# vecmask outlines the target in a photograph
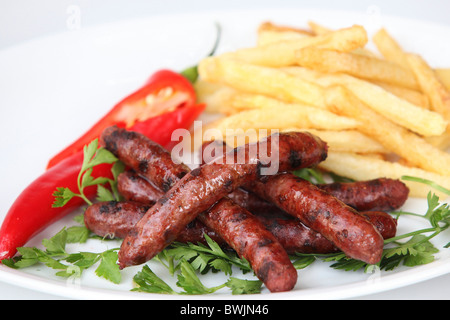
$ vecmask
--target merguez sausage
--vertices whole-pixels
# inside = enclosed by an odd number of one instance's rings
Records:
[[[90,205],[84,213],[84,222],[86,227],[97,235],[102,237],[113,238],[124,238],[132,227],[139,221],[146,212],[150,209],[151,205],[129,201],[123,202],[111,201],[109,202],[101,202]]]
[[[149,181],[154,181],[155,186],[162,186],[162,192],[168,191],[174,182],[182,178],[186,173],[184,166],[180,167],[172,168],[171,164],[173,163],[171,156],[164,148],[139,133],[118,128],[117,126],[112,126],[104,130],[100,139],[101,145],[113,153],[121,160]]]
[[[342,183],[338,182],[316,185],[321,189],[331,194],[348,205],[360,211],[374,210],[391,211],[399,208],[404,204],[408,197],[409,193],[409,189],[404,183],[399,180],[384,178],[380,178],[366,181],[350,182]]]
[[[248,211],[234,204],[231,200],[224,198],[208,211],[200,214],[199,219],[209,227],[217,232],[237,253],[241,257],[249,261],[257,277],[264,282],[267,288],[272,292],[278,292],[290,290],[294,287],[297,281],[297,272],[293,266],[291,260],[282,246],[273,234],[268,230]]]
[[[240,186],[260,177],[261,168],[269,166],[270,163],[261,163],[258,152],[251,157],[248,144],[242,148],[235,149],[233,156],[237,157],[242,151],[244,156],[244,164],[226,164],[210,163],[193,170],[187,174],[170,189],[147,213],[123,241],[119,255],[119,265],[123,268],[127,266],[144,263],[149,260],[171,243],[186,225],[193,220],[202,212],[207,210],[219,200]],[[272,140],[276,140],[276,145],[280,158],[280,170],[316,165],[326,157],[326,144],[312,135],[305,133],[288,133],[269,137],[257,146],[265,145],[265,150],[271,150]],[[150,162],[160,163],[164,169],[173,161],[166,162],[160,160],[148,150],[143,151],[150,142],[142,143],[143,137],[137,137],[138,145],[129,144],[138,134],[130,134],[123,130],[116,128],[109,128],[102,134],[101,141],[102,145],[109,149],[125,163],[140,171],[139,164],[143,162],[147,163],[144,173],[149,172]],[[181,177],[170,170],[162,171],[160,167],[151,169],[162,175],[166,174],[172,176],[171,180]],[[134,164],[127,162],[133,153],[139,155],[140,161],[132,160]],[[147,154],[152,161],[146,161],[141,154]],[[126,149],[118,146],[123,144],[127,145]],[[186,171],[180,170],[183,175]]]
[[[403,206],[407,199],[409,194],[409,190],[407,186],[399,180],[386,178],[377,178],[372,180],[351,182],[338,182],[316,185],[319,189],[323,190],[353,208],[360,212],[365,211],[385,211],[389,212],[398,209]],[[234,202],[252,212],[270,213],[269,212],[277,213],[281,210],[272,203],[262,199],[249,190],[238,189],[228,195]]]
[[[297,218],[307,226],[320,233],[350,257],[372,264],[377,263],[381,258],[384,243],[382,237],[375,227],[355,210],[307,181],[288,173],[269,177],[265,182],[254,181],[247,187],[259,196],[274,203],[283,210]]]
[[[124,266],[141,263],[148,260],[172,241],[174,236],[180,232],[179,228],[193,220],[199,214],[204,211],[231,191],[247,181],[256,178],[260,172],[261,166],[268,165],[267,163],[262,164],[258,158],[250,158],[249,153],[245,151],[245,165],[222,165],[214,164],[202,167],[191,172],[183,178],[151,209],[147,213],[123,242],[119,255],[119,262]],[[257,275],[261,275],[266,286],[272,291],[284,291],[292,289],[297,279],[297,274],[285,251],[272,234],[270,238],[266,238],[266,249],[274,252],[268,257],[252,254],[253,250],[249,248],[247,257],[250,261]],[[307,137],[305,143],[299,145],[303,148],[292,148],[289,159],[289,164],[302,165],[313,165],[323,160],[326,155],[326,145],[321,141],[310,134],[301,136]],[[254,227],[245,234],[237,234],[233,237],[233,241],[239,241],[240,237],[250,235],[262,238],[255,230],[259,223],[248,212],[248,221],[254,221],[248,225]],[[296,135],[286,135],[284,143],[276,145],[290,149],[289,144],[296,144]],[[110,143],[117,152],[117,141],[108,141],[104,137],[106,147]],[[310,157],[305,156],[301,164],[297,152],[306,152]],[[218,202],[223,205],[225,200],[230,202],[228,208],[233,207],[238,208],[228,198]],[[118,155],[124,163],[131,164],[125,160],[129,155]],[[144,237],[143,241],[137,236],[136,229]],[[157,248],[149,248],[148,243],[155,243]],[[196,187],[202,187],[206,188],[196,192]],[[239,208],[240,213],[247,213],[244,209]],[[185,171],[184,166],[179,166],[181,172]],[[203,216],[202,222],[209,222]],[[266,144],[270,144],[271,140],[267,139]],[[186,190],[184,195],[180,190]],[[142,247],[136,249],[136,244]],[[235,247],[232,241],[230,246]],[[125,251],[121,258],[120,253]],[[120,261],[125,259],[125,263]],[[263,259],[264,263],[260,263]]]
[[[356,211],[333,196],[306,181],[288,173],[286,174],[272,175],[263,182],[254,180],[243,188],[254,193],[261,198],[273,203],[286,212],[297,218],[307,226],[324,236],[350,257],[372,264],[380,261],[383,250],[383,239],[375,227]],[[219,151],[227,148],[224,141],[213,142],[212,150]],[[202,145],[201,158],[205,159],[205,153],[208,143]]]
[[[298,219],[294,218],[275,206],[276,212],[266,211],[253,211],[250,209],[255,209],[253,204],[247,205],[246,202],[248,199],[245,195],[250,193],[243,190],[237,194],[243,194],[243,196],[230,197],[233,202],[246,209],[258,218],[271,231],[276,231],[275,237],[283,244],[289,242],[288,248],[296,248],[288,251],[288,252],[323,253],[327,252],[327,246],[320,245],[321,241],[325,238],[320,234],[304,226]],[[121,194],[129,201],[135,201],[138,197],[141,203],[153,205],[157,200],[154,196],[154,187],[148,182],[134,173],[126,172],[124,177],[118,181],[124,183],[120,189],[125,193]],[[396,236],[397,220],[387,213],[380,211],[365,211],[359,213],[371,222],[385,239]],[[239,189],[229,195],[235,195]],[[266,204],[272,204],[270,203],[263,200]],[[291,240],[288,238],[298,238]],[[137,195],[133,194],[137,191]],[[305,252],[303,248],[307,248]]]
[[[407,186],[399,180],[386,178],[380,178],[366,181],[344,182],[337,182],[315,185],[320,189],[324,190],[330,194],[358,211],[390,211],[398,209],[406,202],[409,194],[409,190]],[[271,202],[265,201],[251,192],[242,189],[238,189],[228,196],[238,204],[246,208],[252,212],[276,212],[281,210]],[[222,155],[231,149],[225,142],[218,140],[214,140],[203,143],[200,153],[200,160],[202,164],[206,163],[206,159],[213,159]]]
[[[126,171],[119,174],[117,178],[117,187],[120,194],[127,200],[145,203],[153,202],[153,204],[165,194],[162,191],[140,176],[133,171]]]
[[[117,183],[119,192],[126,200],[140,202],[144,203],[155,202],[165,194],[159,190],[159,189],[133,171],[126,171],[118,175]],[[244,208],[252,213],[265,214],[272,216],[287,216],[287,214],[274,205],[241,188],[238,188],[227,196],[236,204]]]
[[[121,239],[125,238],[128,233],[145,214],[148,211],[152,204],[149,205],[132,201],[111,201],[109,202],[102,202],[96,203],[88,207],[84,214],[84,221],[87,228],[92,232],[99,236],[107,238],[117,238]],[[185,243],[189,242],[196,243],[200,242],[206,244],[204,234],[206,234],[212,239],[222,246],[226,244],[220,236],[214,231],[197,220],[193,220],[179,235],[175,241]]]
[[[145,214],[149,207],[148,205],[131,201],[111,202],[105,202],[95,203],[87,208],[84,215],[85,224],[88,229],[99,236],[107,238],[124,238],[134,226]],[[332,243],[320,234],[305,226],[296,219],[272,218],[256,215],[255,217],[271,232],[284,248],[288,254],[299,253],[326,254],[340,251]],[[218,233],[201,222],[197,218],[181,232],[176,241],[184,243],[200,243],[207,244],[204,234],[206,234],[223,248],[230,248]],[[361,214],[374,224],[385,239],[395,236],[396,230],[396,220],[392,218],[389,214],[382,212],[363,212]],[[213,219],[214,213],[205,218]],[[215,208],[216,214],[220,217],[220,212]],[[229,210],[235,210],[229,206],[228,206]]]

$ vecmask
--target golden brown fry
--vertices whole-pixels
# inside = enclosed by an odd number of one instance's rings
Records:
[[[430,101],[430,105],[431,109],[439,113],[448,121],[450,121],[450,93],[431,68],[423,58],[418,55],[412,54],[407,54],[406,58],[420,85],[421,90],[427,95]]]
[[[214,124],[214,128],[224,133],[229,129],[235,130],[240,129],[244,130],[255,129],[275,129],[282,130],[291,127],[296,127],[305,129],[312,128],[316,129],[339,130],[353,129],[359,126],[359,122],[351,117],[339,116],[326,110],[304,105],[294,104],[289,104],[274,100],[273,104],[267,103],[257,97],[250,103],[260,103],[265,104],[261,108],[243,111],[221,119]]]
[[[380,87],[402,99],[403,99],[415,105],[422,107],[426,109],[430,109],[430,105],[428,97],[419,91],[406,88],[388,84],[382,82],[372,81],[372,83]]]
[[[293,127],[290,128],[279,130],[279,132],[301,132],[306,131],[320,138],[327,143],[329,150],[335,152],[345,152],[356,153],[380,157],[388,151],[376,141],[356,130],[325,130],[298,128]],[[256,131],[254,135],[250,135],[244,139],[237,139],[237,136],[232,137],[228,137],[229,141],[234,139],[234,144],[230,144],[230,146],[236,147],[244,143],[255,142],[271,134],[271,130],[267,130],[267,132],[261,131],[262,132]]]
[[[341,52],[311,47],[298,50],[296,54],[298,65],[324,72],[335,73],[345,73],[356,77],[373,81],[378,81],[407,88],[417,90],[419,86],[413,73],[409,70],[402,67],[395,63],[380,59],[364,55],[345,52]]]
[[[314,35],[323,35],[332,32],[333,30],[328,28],[313,21],[309,21],[308,24]]]
[[[446,151],[450,148],[450,133],[448,129],[446,132],[441,135],[437,136],[430,137],[426,137],[425,139],[427,142],[440,149]]]
[[[355,117],[362,124],[359,128],[360,131],[368,135],[390,150],[414,165],[425,170],[437,173],[443,175],[450,175],[450,154],[444,152],[428,143],[424,139],[400,126],[396,125],[385,117],[375,112],[368,107],[347,89],[341,85],[334,87],[330,87],[327,91],[327,102],[329,107],[338,114]]]
[[[277,31],[263,30],[265,31],[260,31],[258,34],[257,42],[257,46],[263,46],[283,41],[287,41],[298,40],[309,36],[303,34],[292,31]]]
[[[265,95],[285,101],[303,103],[321,108],[325,108],[324,93],[324,89],[319,85],[304,80],[298,77],[290,75],[282,70],[254,65],[235,60],[217,57],[210,57],[201,61],[199,65],[199,71],[200,77],[206,81],[221,83],[241,91],[252,93]]]
[[[374,139],[356,130],[328,130],[308,129],[307,131],[317,136],[327,143],[330,151],[341,152],[347,152],[363,154],[377,154],[379,155],[388,153],[387,149]],[[281,130],[281,132],[304,131],[305,129],[292,128]]]
[[[366,31],[363,27],[356,25],[351,27],[338,30],[321,36],[309,37],[304,37],[300,39],[285,41],[281,41],[261,46],[247,48],[224,54],[227,57],[258,65],[272,67],[278,67],[295,65],[295,52],[300,49],[310,46],[316,46],[321,48],[337,50],[337,51],[348,52],[365,46],[368,40]]]
[[[391,35],[387,31],[387,30],[383,28],[378,31],[373,37],[373,41],[379,51],[386,60],[393,62],[405,68],[405,69],[409,69],[409,65],[406,60],[405,53],[401,47]]]
[[[447,125],[447,121],[439,114],[410,103],[402,99],[374,84],[348,75],[340,74],[327,74],[299,67],[292,67],[281,69],[291,74],[296,75],[306,81],[325,87],[339,85],[343,85],[347,88],[363,102],[378,113],[388,118],[393,122],[410,130],[424,136],[438,136],[445,132]]]
[[[436,68],[435,71],[438,77],[448,90],[450,90],[450,68]]]
[[[328,155],[327,159],[319,165],[320,168],[358,181],[374,179],[381,177],[385,177],[393,179],[399,179],[403,176],[412,176],[430,180],[435,182],[444,187],[450,188],[450,177],[421,169],[387,161],[364,155],[359,155],[352,153],[338,152],[330,151]],[[438,192],[425,184],[407,181],[403,181],[410,188],[410,197],[417,197],[426,198],[429,191],[431,190],[437,194],[445,198],[448,196]]]
[[[312,32],[306,29],[298,28],[290,26],[282,25],[273,23],[273,22],[268,21],[260,24],[258,28],[258,32],[264,31],[268,31],[289,32],[293,32],[298,33],[309,36],[313,36]]]
[[[222,113],[227,114],[229,111],[229,106],[231,99],[231,97],[237,93],[236,89],[217,83],[213,83],[205,81],[202,79],[198,79],[194,85],[196,91],[197,97],[197,103],[206,103],[206,112],[213,113]]]
[[[330,150],[328,158],[320,167],[357,180],[366,180],[383,176],[399,179],[403,174],[430,179],[450,189],[450,154],[442,150],[450,146],[450,133],[446,130],[449,119],[444,117],[450,83],[450,69],[433,70],[423,61],[415,61],[417,65],[408,63],[407,56],[398,43],[382,28],[374,37],[374,42],[385,59],[376,58],[374,54],[366,49],[367,35],[361,27],[357,26],[334,31],[311,22],[311,33],[270,23],[262,24],[258,32],[258,47],[239,50],[202,61],[199,66],[200,80],[205,83],[196,86],[199,100],[211,104],[209,111],[217,111],[227,115],[202,129],[214,129],[214,138],[226,139],[227,143],[234,146],[253,141],[272,133],[270,129],[282,131],[309,131],[327,142]],[[411,190],[411,196],[425,197],[430,188],[420,183],[406,182]],[[308,68],[295,66],[296,54],[300,63]],[[210,140],[211,136],[203,135],[200,139]],[[218,91],[207,90],[216,87]],[[265,134],[261,129],[269,129]]]

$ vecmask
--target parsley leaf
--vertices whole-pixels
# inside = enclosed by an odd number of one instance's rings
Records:
[[[196,269],[203,273],[207,271],[211,268],[215,271],[223,271],[227,275],[231,275],[233,265],[241,269],[244,273],[252,271],[250,264],[244,259],[239,258],[235,252],[225,253],[218,244],[205,234],[205,238],[207,241],[209,247],[202,244],[197,245],[190,243],[186,244],[182,243],[173,243],[168,250],[168,254],[178,260],[184,259],[191,262]]]
[[[70,189],[62,187],[58,187],[54,193],[52,194],[55,198],[55,200],[52,206],[52,207],[56,208],[58,207],[62,207],[68,203],[74,196],[78,195],[70,190]]]
[[[310,254],[305,254],[297,253],[296,252],[295,257],[291,257],[291,260],[295,260],[293,262],[294,267],[298,270],[303,269],[307,267],[317,260],[315,259],[317,259],[314,255]]]
[[[108,250],[100,254],[101,260],[99,267],[97,268],[95,272],[99,277],[103,277],[108,280],[116,284],[121,283],[121,275],[119,267],[117,263],[118,257],[118,253],[112,250]]]
[[[193,266],[186,261],[187,260],[182,259],[180,263],[180,269],[181,273],[178,276],[178,280],[177,285],[185,290],[184,294],[195,294],[193,295],[202,294],[209,294],[214,292],[224,287],[226,285],[221,285],[216,287],[210,288],[205,287],[200,280],[197,275]]]
[[[233,295],[248,294],[256,294],[261,292],[262,282],[259,280],[253,280],[239,279],[234,277],[230,277],[226,284],[227,287],[230,288]]]
[[[53,194],[55,200],[52,207],[63,207],[74,197],[80,197],[91,206],[92,202],[84,195],[84,188],[95,185],[98,185],[98,194],[97,199],[102,201],[115,200],[120,200],[120,196],[117,190],[117,184],[116,179],[119,173],[123,171],[124,166],[109,150],[102,148],[98,148],[98,140],[97,138],[83,148],[83,162],[77,179],[78,193],[65,187],[58,187]],[[112,171],[114,179],[110,179],[103,177],[93,178],[92,173],[94,167],[101,164],[113,164]],[[109,184],[111,188],[112,192],[111,192],[102,185]]]
[[[148,265],[145,265],[140,272],[139,272],[134,276],[133,280],[138,287],[132,289],[131,291],[145,292],[149,293],[172,294],[177,294],[177,292],[172,289],[169,285],[162,280],[152,271]]]

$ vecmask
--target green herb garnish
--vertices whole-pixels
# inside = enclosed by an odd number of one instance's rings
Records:
[[[94,139],[89,145],[85,146],[83,150],[84,156],[82,166],[77,181],[78,191],[73,191],[65,187],[59,187],[53,194],[55,200],[52,207],[62,207],[68,203],[73,197],[81,197],[87,204],[91,205],[92,203],[85,195],[83,191],[87,187],[97,185],[97,200],[104,201],[119,200],[120,196],[117,187],[116,179],[119,173],[123,171],[124,166],[111,152],[104,148],[98,149],[98,139]],[[96,178],[92,177],[93,168],[98,165],[103,164],[113,164],[112,171],[114,178],[112,179],[101,177]],[[111,188],[111,191],[104,187],[105,184],[109,184]]]

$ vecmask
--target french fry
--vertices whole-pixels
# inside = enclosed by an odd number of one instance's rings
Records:
[[[431,109],[439,113],[448,121],[450,121],[450,93],[431,68],[423,58],[418,55],[412,54],[407,54],[406,58],[418,81],[422,90],[429,98]]]
[[[221,113],[228,114],[228,106],[230,103],[233,95],[237,94],[236,90],[230,87],[217,83],[213,83],[205,81],[202,79],[198,79],[194,85],[197,95],[197,102],[206,104],[206,112],[211,113]]]
[[[275,24],[269,21],[260,24],[259,29],[258,27],[258,32],[268,31],[285,32],[289,32],[306,35],[307,36],[313,36],[312,32],[308,30],[300,28],[295,28],[295,27],[277,24]]]
[[[313,21],[309,21],[308,24],[313,34],[317,36],[318,35],[324,35],[328,33],[333,32],[333,30],[328,28]],[[356,49],[352,51],[352,53],[371,57],[376,57],[376,55],[371,51],[366,48],[362,47],[360,48],[356,48]]]
[[[356,153],[374,156],[375,155],[381,156],[388,151],[376,141],[356,130],[320,130],[314,129],[294,128],[289,128],[280,130],[279,132],[308,132],[318,137],[327,143],[328,147],[328,150],[336,152],[343,152]],[[227,137],[229,141],[234,139],[234,144],[230,144],[230,146],[236,147],[244,143],[249,143],[256,142],[265,137],[271,134],[270,130],[265,131],[255,131],[255,134],[248,135],[245,139],[237,139],[238,136]],[[224,136],[223,139],[227,139]]]
[[[398,97],[407,101],[413,104],[421,107],[426,109],[430,109],[430,103],[428,97],[420,91],[397,86],[381,82],[371,81],[374,84],[397,96]]]
[[[274,24],[271,22],[264,22],[259,26],[257,34],[257,45],[262,46],[273,43],[281,41],[292,40],[296,40],[301,39],[305,37],[310,37],[314,35],[309,31],[304,29],[294,28],[289,26],[285,26]]]
[[[359,126],[359,122],[352,118],[343,116],[339,116],[326,110],[304,105],[286,104],[278,101],[278,105],[268,105],[258,109],[248,110],[240,112],[224,118],[213,124],[214,128],[224,133],[229,129],[234,130],[240,129],[244,130],[255,129],[278,129],[280,130],[291,127],[296,127],[305,129],[312,128],[316,129],[339,130],[353,129]]]
[[[448,151],[448,150],[450,147],[450,133],[448,129],[446,132],[441,135],[437,136],[430,137],[426,137],[425,140],[429,143],[438,148],[444,151]]]
[[[278,67],[295,65],[295,52],[300,49],[311,46],[316,46],[322,48],[331,49],[344,52],[348,52],[365,46],[368,40],[366,31],[363,27],[356,25],[351,27],[338,30],[321,36],[311,37],[304,37],[300,39],[285,41],[281,41],[261,46],[242,49],[232,52],[223,54],[223,56],[262,66],[274,67]]]
[[[379,155],[388,153],[388,150],[375,140],[357,130],[328,130],[308,129],[307,131],[315,135],[327,143],[330,151],[339,152],[346,152],[362,154],[377,154]],[[294,128],[286,129],[280,131],[285,132],[306,131],[304,129]]]
[[[433,146],[417,135],[400,126],[395,124],[386,118],[370,109],[346,88],[342,86],[329,87],[326,94],[328,106],[337,113],[343,115],[352,116],[362,124],[359,128],[360,131],[368,135],[377,141],[389,150],[397,154],[412,164],[425,170],[443,175],[450,175],[450,154],[447,153]]]
[[[438,136],[445,132],[447,125],[447,121],[439,114],[412,104],[407,101],[400,98],[378,86],[366,81],[347,75],[342,74],[336,75],[316,72],[302,68],[289,67],[291,68],[283,68],[284,71],[297,76],[305,80],[323,87],[339,85],[343,85],[347,88],[356,96],[367,105],[378,113],[383,115],[388,118],[393,122],[425,137],[432,136]]]
[[[309,36],[302,33],[300,33],[293,31],[282,31],[266,30],[258,31],[257,46],[263,46],[275,43],[282,41],[286,41],[299,40]]]
[[[386,29],[382,28],[374,35],[372,39],[378,50],[386,60],[396,63],[406,69],[409,69],[409,65],[405,57],[405,53],[401,47],[393,37],[388,33]]]
[[[450,68],[436,68],[435,71],[438,77],[448,90],[450,90]]]
[[[336,73],[345,73],[356,77],[373,81],[377,81],[416,90],[420,88],[413,73],[408,69],[402,67],[395,63],[380,59],[364,55],[345,52],[340,52],[318,48],[309,47],[300,50],[296,52],[297,63],[301,66],[325,72]]]
[[[335,31],[310,21],[310,31],[267,23],[261,25],[258,31],[258,46],[204,59],[199,65],[200,84],[196,88],[200,100],[211,105],[208,111],[219,112],[225,116],[207,125],[204,129],[213,129],[213,138],[224,139],[233,146],[255,141],[276,131],[308,131],[326,141],[329,146],[329,157],[319,166],[337,174],[358,180],[366,180],[384,176],[397,179],[404,175],[415,176],[434,181],[450,189],[450,154],[445,151],[450,145],[450,134],[447,130],[450,118],[450,69],[431,69],[421,57],[406,53],[387,31],[382,29],[372,38],[383,58],[378,57],[366,48],[367,34],[360,25]],[[407,181],[411,197],[426,197],[430,187],[419,183]],[[206,134],[199,139],[210,140],[210,136]]]
[[[308,25],[312,31],[316,36],[319,35],[323,35],[332,32],[333,30],[328,28],[313,21],[308,21]]]
[[[321,108],[325,108],[324,93],[324,89],[319,85],[304,80],[277,69],[259,66],[235,60],[217,57],[210,57],[201,61],[198,68],[200,76],[205,81],[221,83],[241,91],[258,94],[262,94],[288,102],[294,102],[303,103]]]
[[[379,159],[369,156],[343,152],[332,152],[328,153],[327,159],[323,162],[319,164],[319,168],[356,180],[368,180],[383,177],[394,179],[399,179],[403,176],[412,176],[430,180],[446,188],[450,188],[450,177],[421,169]],[[404,181],[410,190],[410,197],[415,197],[426,198],[428,193],[432,188],[422,183],[408,181]],[[433,189],[434,192],[441,197],[445,198],[448,196]]]

